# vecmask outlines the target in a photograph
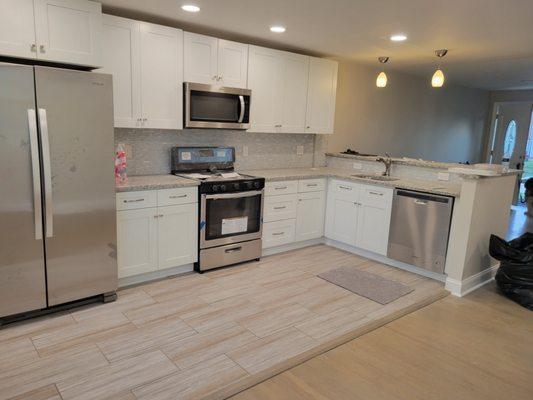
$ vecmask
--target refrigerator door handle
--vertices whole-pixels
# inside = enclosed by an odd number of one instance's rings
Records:
[[[48,133],[47,116],[46,110],[40,107],[38,111],[39,117],[39,123],[41,135],[43,169],[44,179],[45,203],[45,215],[46,237],[53,237],[53,211],[52,188],[50,153],[49,137]]]
[[[29,128],[30,142],[30,148],[32,167],[33,193],[34,213],[35,240],[41,240],[43,231],[42,220],[41,188],[40,181],[39,149],[38,147],[37,120],[35,109],[28,109],[27,112]]]

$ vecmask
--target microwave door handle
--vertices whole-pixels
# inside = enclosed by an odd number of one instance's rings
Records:
[[[245,104],[244,97],[243,95],[239,95],[240,107],[240,117],[239,115],[238,123],[242,123],[244,118],[245,110]]]

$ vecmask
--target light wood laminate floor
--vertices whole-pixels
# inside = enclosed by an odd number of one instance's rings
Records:
[[[470,400],[524,400],[533,398],[533,313],[521,307],[498,294],[494,283],[461,299],[450,296],[323,354],[235,396],[232,400],[327,400],[420,399],[447,400],[451,399]]]
[[[401,316],[447,295],[441,283],[390,267],[324,245],[320,245],[264,258],[260,261],[202,274],[192,274],[151,283],[121,291],[115,303],[93,305],[6,327],[0,331],[0,399],[63,400],[89,400],[94,399],[139,400],[223,398],[242,390]],[[316,274],[341,266],[352,266],[387,277],[412,287],[414,292],[384,306],[352,293],[318,278]],[[376,355],[392,344],[374,342]]]

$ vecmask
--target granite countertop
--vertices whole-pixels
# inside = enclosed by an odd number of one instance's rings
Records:
[[[200,182],[193,180],[175,176],[170,174],[164,175],[153,175],[133,176],[129,176],[126,184],[116,186],[116,192],[125,192],[132,191],[151,190],[185,187],[191,187],[198,186]]]
[[[327,177],[337,178],[347,180],[381,186],[414,190],[448,196],[459,197],[461,189],[461,184],[448,182],[401,178],[394,181],[377,181],[366,178],[358,177],[356,172],[340,169],[335,169],[327,167],[319,167],[317,168],[297,168],[281,169],[241,171],[242,173],[260,177],[264,177],[267,182],[287,180],[307,179]]]

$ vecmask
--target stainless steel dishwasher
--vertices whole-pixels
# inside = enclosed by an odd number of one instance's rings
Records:
[[[430,271],[443,274],[444,270],[453,205],[453,198],[445,196],[424,193],[401,189],[396,189],[394,193],[387,257],[423,268]]]

